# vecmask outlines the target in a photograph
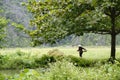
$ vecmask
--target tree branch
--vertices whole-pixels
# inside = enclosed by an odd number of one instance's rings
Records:
[[[108,12],[104,11],[105,14],[109,16],[111,16]]]
[[[120,15],[120,11],[119,10],[116,14],[116,17]]]
[[[111,34],[111,31],[107,30],[101,30],[93,31],[91,30],[92,33],[101,34]],[[89,30],[89,32],[90,32],[90,31]]]
[[[96,32],[98,34],[112,34],[109,32],[98,32],[100,31]]]
[[[120,33],[120,28],[118,31],[117,29],[116,35]]]

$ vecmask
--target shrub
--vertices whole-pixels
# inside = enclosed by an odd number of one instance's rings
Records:
[[[4,62],[4,56],[2,55],[0,55],[0,64],[2,65]]]
[[[49,71],[45,73],[42,80],[80,80],[79,75],[79,69],[76,67],[71,63],[67,61],[62,60],[64,61],[59,61],[51,65],[50,64],[50,68]]]
[[[17,50],[15,54],[17,54],[19,56],[24,56],[25,54],[25,53],[19,50]]]
[[[23,52],[18,50],[19,51],[17,51],[13,54],[11,54],[7,57],[9,57],[9,60],[6,61],[8,62],[3,64],[7,66],[5,67],[3,68],[5,69],[18,69],[29,68],[33,68],[34,67],[33,63],[34,65],[34,58],[32,58],[32,57],[29,53],[27,54]]]
[[[9,63],[9,57],[6,55],[0,55],[0,69],[7,67],[7,63]]]
[[[44,55],[40,58],[36,58],[35,61],[36,65],[39,66],[44,67],[48,66],[49,63],[56,62],[55,58],[52,56],[46,55]]]
[[[18,58],[17,59],[11,60],[10,68],[13,69],[20,69],[24,68],[24,63],[22,59]]]
[[[15,58],[17,59],[14,59],[10,61],[10,65],[9,69],[17,69],[30,68],[35,68],[35,64],[34,66],[35,62],[33,60],[24,58],[25,59],[19,58]]]
[[[38,70],[28,69],[26,69],[22,70],[19,74],[15,74],[13,77],[9,77],[6,79],[11,80],[120,80],[120,67],[117,66],[117,64],[108,64],[108,63],[104,65],[102,65],[99,67],[89,67],[91,68],[77,67],[72,64],[74,63],[71,63],[65,60],[61,61],[57,61],[56,63],[50,64],[49,63],[49,67],[43,74],[40,70],[38,73]],[[3,78],[4,78],[3,74],[2,77]]]
[[[20,74],[17,74],[12,77],[9,77],[8,80],[40,80],[40,75],[37,71],[30,69],[25,69],[21,71]]]
[[[0,80],[5,80],[5,76],[1,74],[0,75]]]
[[[95,62],[92,60],[88,60],[86,59],[73,56],[68,56],[67,60],[71,62],[76,66],[87,67],[94,66]]]
[[[48,51],[48,55],[55,56],[63,56],[64,54],[64,53],[57,49],[53,49],[53,50]]]
[[[55,49],[48,51],[47,55],[48,54],[49,56],[53,56],[56,60],[57,61],[59,61],[63,59],[64,57],[64,53],[57,49]]]

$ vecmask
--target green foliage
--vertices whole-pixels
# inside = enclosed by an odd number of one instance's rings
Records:
[[[90,79],[88,80],[98,79],[96,80],[103,79],[108,80],[114,78],[112,76],[112,78],[109,76],[109,72],[111,74],[109,71],[107,75],[104,75],[107,73],[103,70],[107,70],[106,69],[103,65],[101,68],[98,69],[96,68],[94,69],[92,68],[88,69],[90,68],[86,69],[81,67],[78,68],[73,65],[73,64],[66,61],[60,61],[62,62],[58,62],[53,65],[50,66],[50,71],[45,74],[47,78],[45,78],[43,79],[50,80],[81,80],[81,79],[85,80]],[[111,67],[108,65],[110,64],[105,64],[108,66],[109,66],[108,68],[109,68]],[[108,76],[106,77],[103,76]],[[101,69],[102,71],[100,71]],[[98,72],[100,73],[97,73]]]
[[[108,61],[104,60],[99,61],[101,60],[90,60],[86,59],[73,56],[68,56],[62,55],[61,57],[60,53],[62,52],[58,51],[60,50],[54,49],[50,51],[49,50],[49,54],[45,54],[41,56],[37,56],[39,57],[29,54],[31,53],[25,53],[19,50],[14,53],[15,54],[7,55],[0,55],[0,69],[17,69],[32,68],[39,68],[37,67],[48,68],[49,66],[49,64],[51,64],[55,63],[59,61],[63,61],[63,60],[67,61],[71,63],[75,66],[82,67],[89,67],[98,66],[106,63]],[[54,55],[50,55],[50,53],[53,53],[54,51]],[[96,63],[100,62],[99,63],[99,64]]]
[[[40,78],[39,79],[40,75],[37,71],[30,69],[25,69],[21,71],[19,75],[16,74],[16,75],[7,79],[11,80],[39,80]]]
[[[19,50],[18,49],[15,53],[8,55],[0,55],[0,69],[16,69],[31,68],[44,67],[48,67],[50,63],[57,62],[55,61],[61,60],[65,57],[53,55],[42,55],[41,57],[37,57],[33,55],[29,54],[31,53],[26,53]],[[60,53],[55,53],[58,54]]]
[[[49,70],[43,73],[36,71],[37,70],[26,69],[21,72],[19,73],[21,74],[15,75],[12,77],[8,79],[11,80],[21,79],[30,80],[32,79],[37,80],[82,80],[80,79],[85,80],[102,80],[100,79],[107,80],[118,80],[120,79],[119,75],[120,77],[120,73],[119,70],[120,70],[119,66],[116,65],[119,64],[120,64],[120,63],[114,64],[115,65],[111,64],[108,64],[102,65],[98,67],[82,68],[84,67],[76,67],[71,63],[67,61],[63,60],[64,61],[59,61],[53,64],[50,64]]]
[[[79,68],[75,67],[73,64],[63,60],[64,61],[59,62],[59,61],[56,63],[52,65],[50,65],[50,71],[45,73],[46,80],[79,80],[80,78],[81,77],[77,75],[81,75],[79,73]]]
[[[17,29],[25,31],[24,30],[24,26],[22,24],[12,23],[12,26],[15,26]]]
[[[20,26],[21,26],[25,25],[24,26],[28,28],[29,26],[29,18],[31,18],[26,9],[26,8],[21,5],[22,2],[27,2],[24,0],[16,0],[18,1],[12,0],[0,0],[0,27],[1,29],[1,21],[2,23],[1,19],[1,17],[3,21],[5,18],[8,22],[9,21],[7,25],[6,23],[5,32],[2,36],[5,36],[5,38],[3,38],[4,40],[0,42],[0,46],[4,45],[2,46],[5,47],[25,47],[30,45],[30,38],[27,37],[29,36],[25,34],[21,31],[20,33]],[[18,25],[17,26],[18,27],[12,27],[15,26],[17,25],[16,24],[20,24]],[[2,33],[0,29],[0,35]],[[14,23],[15,25],[13,25],[13,21]],[[23,25],[21,25],[22,23]],[[0,38],[1,40],[1,36]],[[3,42],[4,41],[6,42]]]
[[[7,55],[0,55],[0,69],[16,69],[31,68],[43,67],[47,67],[50,65],[48,64],[54,63],[58,61],[66,60],[72,63],[76,66],[87,67],[92,66],[97,62],[91,61],[93,60],[88,60],[72,56],[64,56],[63,53],[58,50],[56,49],[49,51],[49,54],[47,55],[42,55],[41,57],[37,57],[33,56],[29,53],[25,53],[21,51],[19,51],[19,50],[14,53],[15,54]],[[62,55],[60,54],[62,53]]]
[[[34,59],[32,59],[32,56],[30,56],[26,54],[24,56],[15,56],[15,59],[12,58],[10,59],[10,63],[7,64],[7,66],[9,69],[23,69],[23,68],[35,68],[36,67],[34,62]],[[31,57],[29,58],[29,57]],[[29,57],[28,57],[29,56]]]
[[[20,70],[20,72],[13,75],[8,75],[0,74],[0,79],[2,80],[6,79],[11,80],[82,80],[80,79],[85,80],[118,80],[120,79],[119,75],[120,77],[120,59],[116,60],[115,59],[115,64],[110,63],[105,59],[100,59],[102,60],[96,59],[89,59],[81,58],[73,56],[69,56],[61,55],[64,57],[60,58],[59,58],[58,54],[62,53],[61,51],[57,49],[54,49],[49,51],[49,54],[46,54],[41,56],[35,55],[30,54],[32,53],[26,53],[22,51],[18,50],[14,53],[10,54],[3,54],[5,55],[0,54],[0,69],[9,69],[13,70],[15,69]],[[49,55],[52,54],[53,54],[54,52],[54,55]],[[32,69],[33,68],[35,69]]]
[[[104,34],[109,34],[113,33],[111,32],[112,22],[111,24],[112,16],[117,17],[116,18],[115,23],[116,28],[115,29],[115,33],[118,34],[120,30],[119,26],[116,25],[119,24],[119,6],[118,4],[120,3],[119,0],[114,1],[106,0],[108,1],[103,0],[99,1],[101,0],[75,0],[77,1],[71,0],[58,0],[60,1],[54,0],[47,0],[43,1],[41,0],[37,1],[35,0],[31,0],[27,2],[29,3],[24,4],[27,8],[32,14],[34,18],[31,21],[31,25],[35,26],[34,30],[30,31],[29,35],[33,38],[33,44],[38,45],[42,43],[54,43],[64,37],[72,34],[79,35],[83,35],[83,33],[90,32]],[[113,9],[116,16],[114,16],[114,15],[110,10],[110,7],[112,11]],[[115,7],[115,11],[114,9]],[[59,34],[58,32],[59,30]]]
[[[9,57],[6,55],[0,55],[0,69],[4,68],[8,68],[6,67],[10,65],[6,64],[9,63]]]
[[[34,63],[33,59],[28,58],[30,57],[30,54],[27,54],[23,52],[19,51],[16,52],[16,53],[9,55],[0,55],[0,69],[16,69],[29,68],[34,68],[34,64],[32,63]]]
[[[94,66],[96,62],[92,60],[89,60],[82,58],[72,56],[68,56],[68,60],[74,64],[75,66],[88,67]]]
[[[2,43],[4,43],[6,35],[6,27],[8,22],[9,21],[4,18],[0,16],[0,48],[1,48],[5,45]]]
[[[47,67],[49,63],[56,62],[56,58],[55,60],[54,56],[44,55],[40,58],[36,58],[35,61],[35,62],[39,68],[39,66],[43,67]]]
[[[65,57],[63,52],[58,49],[54,49],[47,52],[49,53],[46,53],[50,56],[53,56],[57,62],[58,61],[64,59],[64,57]]]
[[[32,13],[34,18],[31,21],[31,25],[35,26],[34,30],[30,31],[29,35],[32,37],[33,42],[34,46],[44,43],[51,43],[51,44],[55,43],[66,36],[74,34],[78,36],[82,35],[89,32],[103,34],[107,34],[111,35],[111,58],[112,56],[114,60],[115,58],[115,52],[116,34],[117,36],[120,32],[119,22],[120,20],[120,4],[119,6],[120,0],[86,0],[58,0],[60,1],[54,0],[46,0],[44,1],[40,0],[38,1],[34,0],[30,0],[25,5],[30,12]]]
[[[1,74],[0,75],[0,80],[5,80],[5,76]]]

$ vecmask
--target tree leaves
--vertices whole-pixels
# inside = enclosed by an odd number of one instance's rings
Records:
[[[118,4],[120,1],[118,0],[113,1],[109,0],[105,1],[107,0],[43,0],[35,1],[37,0],[32,0],[28,2],[26,6],[27,6],[28,10],[33,14],[34,18],[31,22],[33,26],[37,27],[36,28],[32,33],[35,38],[35,35],[38,39],[38,41],[42,40],[43,43],[54,42],[55,42],[60,39],[65,37],[65,36],[73,34],[78,35],[83,35],[84,32],[89,32],[106,34],[110,34],[111,32],[111,18],[110,20],[111,10],[114,6],[116,10],[115,14],[118,15],[119,11],[119,6]],[[35,30],[37,30],[37,33],[33,34]],[[116,24],[118,24],[117,22]]]
[[[0,16],[0,48],[4,47],[3,46],[3,42],[6,40],[4,40],[6,36],[6,27],[8,22],[9,21],[4,18]]]

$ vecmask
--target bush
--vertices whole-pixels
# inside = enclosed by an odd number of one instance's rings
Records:
[[[120,74],[119,70],[120,72],[120,67],[117,66],[117,64],[113,65],[114,64],[108,64],[102,65],[99,67],[84,68],[82,67],[75,67],[72,63],[65,61],[61,61],[63,62],[57,62],[53,65],[54,64],[50,65],[50,71],[47,72],[43,75],[47,75],[43,77],[46,77],[42,80],[120,80]]]
[[[16,51],[16,53],[8,55],[0,55],[0,69],[16,69],[31,68],[46,67],[48,67],[48,64],[51,63],[57,62],[60,61],[65,60],[71,63],[73,63],[73,65],[80,67],[86,67],[99,66],[106,63],[105,60],[90,60],[90,59],[88,60],[86,59],[73,56],[67,56],[63,55],[63,53],[57,49],[54,49],[50,51],[49,50],[48,54],[44,55],[39,57],[40,56],[36,57],[38,56],[33,56],[29,53],[27,53],[27,54],[21,51]]]
[[[40,75],[37,71],[30,69],[25,69],[21,71],[20,74],[16,74],[12,77],[9,77],[8,80],[40,80]]]
[[[0,75],[0,80],[5,80],[5,76],[1,74]]]
[[[24,68],[24,63],[22,59],[16,58],[18,59],[11,60],[10,67],[10,69],[20,69]]]
[[[4,61],[4,56],[2,55],[0,55],[0,65],[2,65],[3,64],[5,60]]]
[[[4,68],[8,66],[7,63],[9,63],[9,57],[6,55],[0,55],[0,69]]]
[[[102,65],[99,67],[92,67],[88,68],[78,67],[75,66],[71,63],[65,60],[61,61],[57,61],[56,63],[50,64],[48,70],[47,70],[43,73],[42,74],[40,70],[38,73],[38,70],[29,69],[25,69],[20,72],[19,74],[15,74],[14,76],[6,78],[8,80],[120,80],[120,67],[117,66],[117,64],[108,64]],[[0,75],[0,80],[5,80],[5,76],[4,75]]]
[[[57,49],[53,49],[53,50],[48,51],[47,55],[52,56],[57,60],[55,61],[59,61],[63,59],[64,57],[64,53]]]
[[[52,55],[44,55],[40,57],[34,57],[30,56],[29,59],[27,54],[26,54],[22,56],[15,55],[13,58],[11,55],[0,55],[1,64],[0,67],[2,69],[22,69],[24,68],[24,70],[19,73],[20,74],[16,74],[13,76],[7,76],[7,79],[8,80],[120,80],[120,63],[119,61],[115,61],[115,64],[109,63],[105,61],[108,61],[104,59],[100,60],[88,60],[86,59],[73,56],[64,56],[60,59],[58,60],[56,56]],[[0,80],[5,80],[6,78],[4,75],[0,74]],[[38,68],[39,66],[40,68],[39,73],[38,70],[34,69],[34,70],[30,68],[33,68]],[[25,69],[26,68],[28,68],[30,69]],[[5,62],[7,63],[4,63]],[[42,71],[43,70],[45,71]]]
[[[48,51],[48,55],[55,56],[63,56],[64,54],[64,53],[57,49],[53,49],[53,50]]]
[[[72,62],[75,66],[87,67],[94,66],[95,62],[96,61],[90,60],[88,60],[86,59],[73,56],[68,56],[67,60],[68,58],[68,61]]]
[[[4,55],[0,55],[0,69],[17,69],[30,68],[34,67],[33,62],[34,64],[34,61],[31,55],[30,57],[30,54],[25,54],[24,52],[18,51],[16,53],[12,54]]]
[[[15,54],[18,56],[24,56],[25,54],[25,53],[19,50],[17,50]]]
[[[10,61],[10,68],[8,69],[17,69],[30,68],[35,68],[35,62],[33,60],[24,58],[23,59],[21,58],[17,58],[15,59],[14,59]]]
[[[35,61],[35,62],[38,68],[38,66],[43,67],[49,66],[48,65],[49,63],[56,62],[56,58],[55,60],[54,56],[44,55],[40,58],[36,58]]]
[[[62,60],[64,61],[59,61],[55,63],[50,65],[50,68],[48,72],[47,72],[43,75],[43,79],[41,80],[80,80],[79,75],[79,69],[73,65],[73,64],[67,61]]]

